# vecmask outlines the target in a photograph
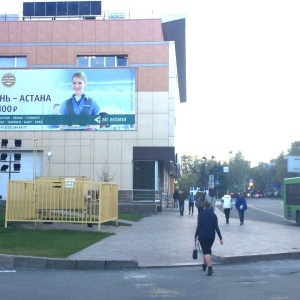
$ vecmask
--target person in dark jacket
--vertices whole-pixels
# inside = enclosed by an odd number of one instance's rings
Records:
[[[243,198],[243,193],[239,193],[238,197],[236,198],[235,205],[236,208],[239,213],[240,223],[240,225],[243,225],[244,223],[244,213],[247,209],[247,203],[244,197]]]
[[[175,190],[173,194],[174,204],[174,208],[178,208],[178,190]]]
[[[180,216],[183,216],[184,214],[184,202],[186,198],[186,196],[183,190],[179,190],[178,192],[178,196],[179,206]]]
[[[195,242],[198,237],[204,257],[204,261],[202,265],[203,271],[206,271],[207,266],[208,268],[207,276],[211,276],[213,273],[211,257],[212,252],[212,248],[215,238],[216,231],[222,245],[223,243],[222,235],[218,226],[218,220],[217,216],[211,208],[210,210],[211,204],[209,200],[205,200],[203,205],[204,209],[198,214],[198,222],[195,234]]]
[[[206,191],[205,191],[204,187],[200,187],[200,188],[197,192],[194,198],[195,198],[195,206],[197,207],[198,211],[198,216],[200,212],[201,211],[203,210],[203,204],[207,197]]]

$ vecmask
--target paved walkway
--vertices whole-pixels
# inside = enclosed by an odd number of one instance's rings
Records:
[[[186,266],[199,265],[203,260],[202,254],[200,252],[197,260],[192,260],[192,251],[194,247],[194,237],[197,221],[197,212],[192,216],[188,216],[188,203],[186,202],[184,216],[180,216],[178,209],[164,208],[162,213],[144,218],[138,222],[131,222],[133,226],[101,226],[101,231],[117,233],[65,259],[58,259],[18,256],[0,255],[0,268],[26,268],[79,270],[94,269],[118,269],[151,267]],[[223,212],[216,208],[216,213],[219,220],[219,226],[225,243],[221,246],[217,237],[213,247],[213,263],[233,263],[277,259],[300,259],[300,241],[299,226],[293,222],[281,225],[245,220],[244,226],[240,226],[238,219],[230,218],[230,224],[226,224]],[[72,224],[76,229],[89,230],[97,230],[97,226],[89,228],[76,224]],[[51,229],[58,228],[63,225],[57,223],[50,225],[41,225]]]
[[[192,252],[194,245],[194,237],[197,221],[197,212],[192,216],[188,215],[187,203],[186,203],[184,216],[179,215],[178,209],[168,208],[164,208],[161,214],[154,215],[146,217],[130,226],[123,226],[106,228],[102,225],[101,230],[104,231],[116,232],[116,235],[109,237],[69,257],[68,259],[77,260],[93,260],[120,261],[133,260],[137,261],[139,267],[185,266],[192,265],[196,265],[202,262],[202,254],[199,255],[197,260],[192,260]],[[213,247],[213,259],[215,263],[229,263],[287,258],[300,258],[300,241],[299,226],[291,222],[290,225],[279,225],[261,222],[249,221],[245,218],[245,224],[240,227],[238,219],[230,218],[230,224],[226,224],[223,212],[216,208],[216,213],[219,220],[219,226],[225,243],[221,246],[217,237]]]

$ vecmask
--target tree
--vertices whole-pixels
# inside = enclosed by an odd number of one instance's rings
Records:
[[[220,196],[228,191],[235,193],[242,191],[245,192],[249,185],[251,178],[254,184],[253,190],[264,192],[272,191],[276,190],[280,192],[280,187],[283,183],[284,178],[300,176],[300,173],[287,173],[287,160],[288,156],[300,156],[300,141],[294,141],[291,145],[287,153],[281,152],[276,159],[270,159],[270,163],[261,163],[256,167],[250,169],[250,162],[246,160],[240,151],[235,153],[234,154],[231,150],[229,162],[219,163],[218,164],[212,159],[200,158],[199,156],[183,155],[181,159],[182,169],[182,176],[178,181],[178,186],[188,192],[191,186],[204,187],[208,187],[208,175],[210,174],[214,175],[216,181],[218,177],[220,185],[218,187]],[[229,166],[229,172],[225,174],[222,170],[224,166]]]
[[[258,167],[251,168],[250,172],[250,176],[252,180],[253,184],[253,186],[252,190],[257,192],[266,193],[272,183],[272,178],[273,170],[274,166],[272,164],[268,163],[259,163]]]
[[[101,174],[97,173],[97,177],[99,178],[99,181],[104,182],[109,182],[114,179],[115,174],[112,174],[110,170],[107,162],[106,162],[103,168],[100,170]]]
[[[292,143],[291,146],[288,150],[288,155],[295,156],[300,156],[300,141],[296,141]]]
[[[244,159],[244,157],[240,151],[234,154],[234,156],[230,158],[229,165],[229,172],[227,178],[227,182],[229,191],[235,193],[243,191],[244,192],[248,183],[250,178],[249,177],[250,163]]]
[[[198,186],[199,179],[199,175],[201,172],[201,167],[200,160],[197,156],[183,155],[181,158],[181,163],[182,175],[177,181],[177,188],[179,188],[184,191],[188,196],[190,189],[191,186]]]

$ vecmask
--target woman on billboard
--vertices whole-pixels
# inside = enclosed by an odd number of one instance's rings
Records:
[[[84,92],[85,87],[87,84],[87,78],[84,72],[76,72],[72,77],[72,88],[74,93],[71,98],[67,99],[61,104],[60,113],[63,115],[98,115],[100,111],[98,104],[92,99],[86,96]]]
[[[75,72],[72,77],[72,85],[73,93],[72,97],[66,100],[61,104],[60,111],[61,115],[76,116],[99,115],[100,109],[97,103],[91,98],[86,95],[84,90],[87,84],[87,78],[85,73],[81,72]],[[89,130],[94,129],[94,126],[89,125],[85,125],[84,129]],[[72,125],[72,129],[82,129],[82,126]],[[62,126],[61,129],[68,129],[64,126]]]

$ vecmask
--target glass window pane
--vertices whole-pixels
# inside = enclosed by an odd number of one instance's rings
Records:
[[[115,56],[109,56],[105,57],[106,61],[105,59],[105,67],[115,67]]]
[[[122,66],[126,67],[128,64],[128,60],[127,56],[99,56],[92,55],[94,56],[78,56],[77,59],[77,66],[80,67],[94,67],[98,68],[107,67],[113,67]]]
[[[133,164],[134,169],[133,174],[133,189],[155,189],[155,161],[134,161],[134,166]]]
[[[23,56],[17,57],[13,57],[9,56],[11,57],[0,57],[0,64],[1,68],[26,68],[27,66],[27,57],[21,57]]]
[[[16,60],[16,67],[19,68],[26,68],[27,66],[27,57],[17,57]]]
[[[77,59],[77,66],[80,67],[89,67],[89,57],[87,56],[78,56]]]
[[[91,67],[104,67],[104,57],[98,56],[92,56],[91,59]]]
[[[13,57],[0,57],[0,64],[1,68],[15,68],[15,58]]]
[[[123,56],[117,56],[117,66],[127,66],[127,57]]]

